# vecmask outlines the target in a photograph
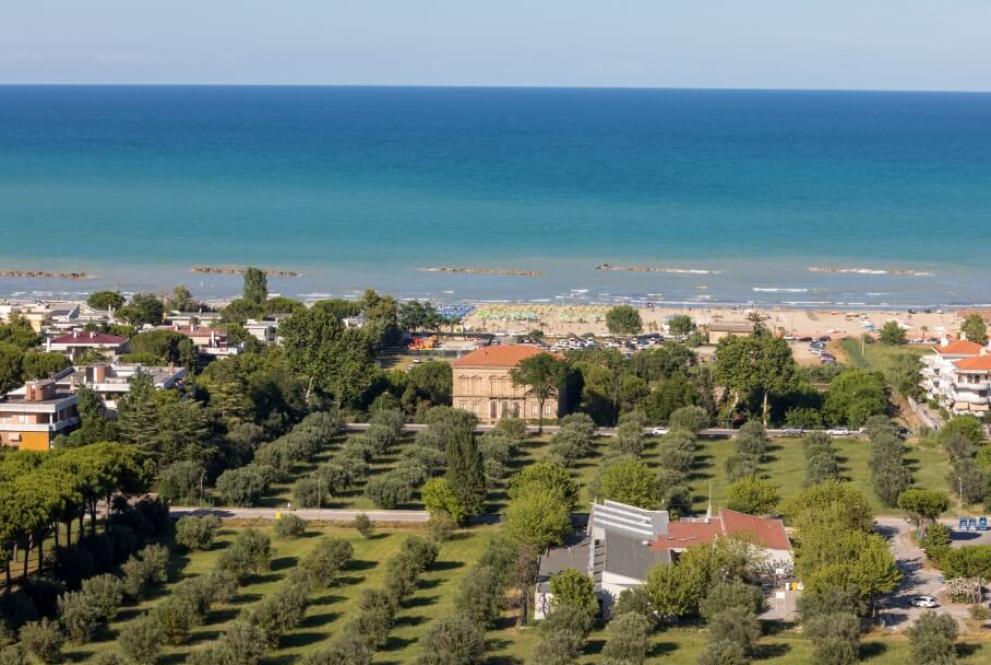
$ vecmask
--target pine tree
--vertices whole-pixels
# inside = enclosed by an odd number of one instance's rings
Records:
[[[158,408],[153,381],[150,375],[143,373],[138,373],[131,382],[129,392],[121,401],[119,409],[118,424],[121,437],[123,441],[144,446],[153,446],[157,436],[159,427]]]
[[[486,483],[482,456],[472,432],[466,428],[457,427],[453,430],[446,446],[447,468],[446,478],[450,487],[466,510],[468,515],[478,515],[483,511],[486,494]]]

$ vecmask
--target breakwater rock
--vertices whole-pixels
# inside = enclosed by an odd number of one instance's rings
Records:
[[[81,272],[60,272],[32,270],[0,270],[0,277],[13,278],[42,279],[77,280],[92,279],[94,275]]]
[[[428,272],[438,272],[458,274],[481,275],[490,275],[524,277],[541,277],[544,273],[540,271],[513,269],[489,268],[467,267],[453,266],[424,267],[422,270]]]
[[[204,274],[243,275],[246,271],[246,267],[232,266],[194,266],[191,270],[195,273]],[[294,271],[270,269],[263,270],[267,276],[278,277],[299,277],[301,273]]]

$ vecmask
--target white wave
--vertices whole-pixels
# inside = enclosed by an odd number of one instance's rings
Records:
[[[752,287],[753,292],[764,292],[775,293],[779,292],[790,293],[804,293],[810,290],[807,288],[795,288],[761,287]]]

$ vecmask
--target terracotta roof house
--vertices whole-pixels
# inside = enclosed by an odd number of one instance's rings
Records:
[[[125,337],[89,331],[81,331],[77,330],[70,333],[48,338],[46,345],[48,351],[64,353],[69,359],[74,361],[91,351],[98,353],[106,357],[111,358],[126,352],[129,340]]]
[[[922,358],[921,385],[931,399],[955,415],[972,414],[979,417],[991,410],[991,355],[989,347],[966,339],[952,341],[944,340],[940,345],[933,347],[933,353]]]
[[[524,360],[548,351],[538,346],[523,344],[511,344],[482,347],[463,356],[452,362],[453,378],[453,406],[474,413],[482,423],[492,423],[509,416],[534,420],[541,416],[548,419],[557,419],[565,405],[563,398],[564,391],[560,388],[555,395],[546,400],[541,415],[539,401],[534,398],[529,387],[514,385],[509,373]]]
[[[652,549],[668,551],[676,554],[696,545],[704,544],[723,536],[742,536],[752,538],[755,545],[764,550],[771,562],[792,563],[791,543],[781,519],[757,517],[726,509],[721,509],[716,517],[700,521],[689,521],[685,520],[669,523],[667,533],[656,538],[651,545]]]

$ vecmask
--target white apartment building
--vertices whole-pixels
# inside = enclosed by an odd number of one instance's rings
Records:
[[[991,354],[988,347],[969,340],[945,341],[934,348],[933,353],[922,358],[921,386],[930,398],[954,415],[971,414],[980,417],[991,409]]]

